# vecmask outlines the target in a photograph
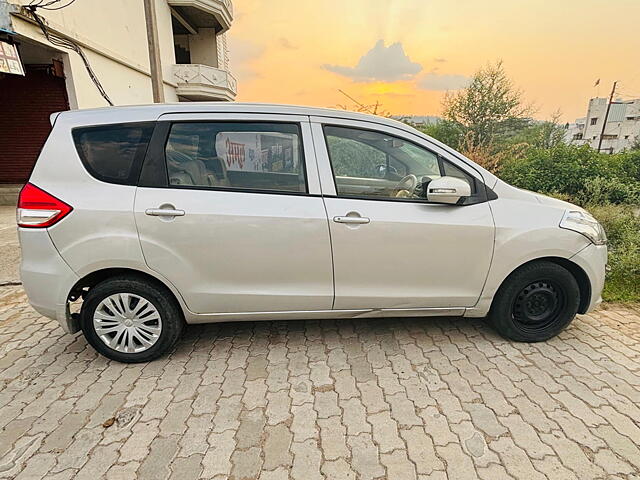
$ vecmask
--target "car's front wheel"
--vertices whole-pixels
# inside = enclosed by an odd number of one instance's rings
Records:
[[[101,354],[113,360],[130,363],[150,361],[167,352],[177,341],[182,331],[184,323],[179,307],[166,289],[142,278],[132,277],[119,277],[106,280],[91,288],[86,295],[81,310],[81,328],[88,342]]]
[[[489,320],[500,334],[515,341],[534,342],[544,341],[555,336],[573,321],[579,307],[580,291],[577,281],[571,273],[560,265],[546,261],[538,261],[523,266],[509,275],[495,295],[489,316]]]

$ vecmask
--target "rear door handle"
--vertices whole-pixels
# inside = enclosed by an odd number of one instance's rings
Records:
[[[337,223],[352,224],[366,224],[370,223],[370,218],[357,216],[334,216],[333,221]]]
[[[144,214],[151,216],[163,216],[167,217],[182,216],[186,215],[184,210],[174,209],[154,208],[152,209],[146,209]]]

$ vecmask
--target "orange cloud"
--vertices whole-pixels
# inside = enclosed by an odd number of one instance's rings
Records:
[[[350,103],[338,90],[344,90],[363,103],[381,102],[386,110],[399,114],[438,115],[444,90],[461,86],[465,78],[490,61],[501,59],[515,84],[524,91],[526,101],[539,105],[538,117],[546,118],[559,109],[567,120],[584,115],[588,98],[606,94],[612,80],[618,80],[626,93],[640,93],[640,63],[633,61],[629,52],[640,52],[640,36],[636,35],[640,4],[637,0],[616,0],[616,21],[603,22],[610,14],[610,3],[599,0],[576,0],[524,2],[492,0],[490,9],[485,2],[470,1],[425,0],[326,0],[319,2],[292,0],[234,0],[235,20],[229,34],[231,64],[238,81],[238,100],[305,104],[330,107]],[[422,70],[399,71],[395,76],[381,77],[359,63],[382,38],[383,48],[398,43],[409,63],[421,66]],[[596,78],[602,78],[600,92],[592,86]],[[323,65],[346,68],[328,71]]]

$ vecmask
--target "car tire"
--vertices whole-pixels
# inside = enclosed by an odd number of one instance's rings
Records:
[[[182,311],[169,290],[162,285],[141,277],[128,276],[110,278],[92,287],[85,296],[80,313],[81,328],[87,341],[101,354],[110,359],[126,363],[135,363],[151,361],[161,356],[172,348],[179,338],[184,327],[184,320]]]
[[[538,261],[524,265],[509,275],[495,295],[489,315],[489,319],[493,326],[503,337],[520,342],[538,342],[547,340],[555,336],[568,326],[575,317],[580,304],[580,291],[577,281],[571,273],[560,265],[546,261]]]

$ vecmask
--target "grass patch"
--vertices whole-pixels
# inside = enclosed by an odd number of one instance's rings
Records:
[[[607,275],[602,299],[609,302],[640,302],[640,219],[638,207],[626,205],[613,205],[591,205],[586,207],[589,211],[604,227],[608,237],[609,254]]]

